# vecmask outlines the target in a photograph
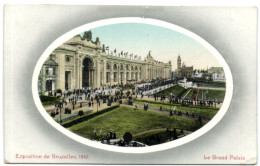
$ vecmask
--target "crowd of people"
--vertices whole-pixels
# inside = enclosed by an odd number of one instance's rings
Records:
[[[139,84],[136,85],[136,92],[139,94],[149,91],[151,91],[155,89],[161,88],[162,87],[166,87],[170,85],[174,84],[175,81],[171,79],[164,79],[160,80],[153,80],[150,82],[143,83]]]

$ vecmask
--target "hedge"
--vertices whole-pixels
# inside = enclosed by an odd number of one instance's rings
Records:
[[[101,110],[100,111],[85,115],[82,116],[73,120],[66,122],[62,124],[63,127],[68,128],[72,126],[85,121],[100,115],[107,112],[114,110],[114,109],[119,107],[119,105],[113,105],[115,106],[108,107]]]
[[[148,103],[159,104],[173,106],[177,106],[186,107],[193,108],[206,109],[210,109],[208,108],[215,110],[219,110],[219,108],[204,106],[189,105],[186,106],[179,104],[172,103],[172,104],[164,102],[165,103],[161,102],[148,100],[138,99],[133,100],[135,101],[146,102]]]

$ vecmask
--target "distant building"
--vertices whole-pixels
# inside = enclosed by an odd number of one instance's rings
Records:
[[[192,77],[193,73],[193,66],[187,67],[184,62],[181,66],[181,58],[179,54],[177,61],[178,77],[180,78],[184,78],[184,77],[188,78]]]
[[[172,72],[172,78],[178,77],[178,70],[177,69],[173,71]]]
[[[208,74],[212,74],[215,73],[220,74],[224,74],[224,71],[222,67],[210,67],[212,68],[208,69]]]
[[[225,76],[225,74],[223,73],[220,74],[216,73],[212,73],[212,80],[218,82],[225,82],[226,81]]]
[[[198,71],[197,69],[193,74],[192,77],[195,78],[202,78],[203,77],[203,73]]]

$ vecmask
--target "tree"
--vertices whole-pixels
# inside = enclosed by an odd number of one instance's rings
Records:
[[[85,40],[86,39],[88,41],[92,40],[92,32],[90,31],[86,31],[86,33],[85,31],[82,39]]]

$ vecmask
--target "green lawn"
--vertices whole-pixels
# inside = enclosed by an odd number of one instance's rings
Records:
[[[218,111],[218,109],[217,108],[209,107],[200,108],[196,108],[196,106],[192,107],[188,107],[177,105],[175,109],[178,111],[182,111],[186,112],[184,113],[189,112],[189,114],[190,114],[194,113],[199,114],[204,117],[213,118]],[[161,104],[160,102],[156,102],[152,101],[153,102],[146,101],[147,102],[148,102],[150,107],[154,107],[159,109]],[[170,110],[170,104],[166,103],[164,104],[162,104],[162,108],[168,110]],[[143,105],[145,101],[143,101],[145,100],[134,100],[134,103]]]
[[[94,139],[94,130],[96,127],[98,139],[105,136],[111,129],[117,133],[118,138],[121,138],[125,132],[129,132],[133,134],[133,135],[142,132],[154,129],[176,127],[174,128],[181,129],[191,131],[197,130],[197,129],[202,126],[198,124],[198,122],[190,119],[179,117],[170,117],[166,115],[159,113],[141,110],[136,111],[131,107],[121,106],[111,111],[103,114],[83,122],[73,126],[68,129],[77,134],[90,139]],[[100,135],[100,131],[102,128],[102,135]]]
[[[174,96],[179,96],[182,92],[183,94],[183,91],[187,90],[181,86],[177,85],[175,85],[171,87],[166,89],[159,92],[157,93],[159,94],[163,94],[167,96],[171,95],[169,94],[172,93],[173,93]]]
[[[224,100],[225,95],[225,91],[223,90],[208,90],[208,94],[207,92],[206,97],[208,99],[217,99]]]
[[[181,96],[183,98],[185,97],[185,99],[192,99],[193,97],[194,92],[196,91],[196,89],[187,90],[184,94],[182,94],[182,96]],[[188,92],[189,92],[189,93]],[[188,94],[187,93],[188,93]],[[187,95],[186,95],[187,94]]]
[[[204,90],[203,89],[199,89],[198,96],[197,95],[197,100],[202,100],[202,97],[204,97],[204,94],[202,94]]]
[[[210,87],[224,87],[222,88],[226,87],[226,83],[224,82],[197,82],[201,85],[199,86]]]
[[[199,89],[198,96],[197,95],[197,100],[205,100],[218,99],[223,101],[225,96],[225,90],[213,90]],[[182,96],[182,98],[186,95],[185,99],[192,99],[193,97],[194,92],[195,94],[196,89],[194,88],[190,90],[188,94],[187,95],[188,89]]]

